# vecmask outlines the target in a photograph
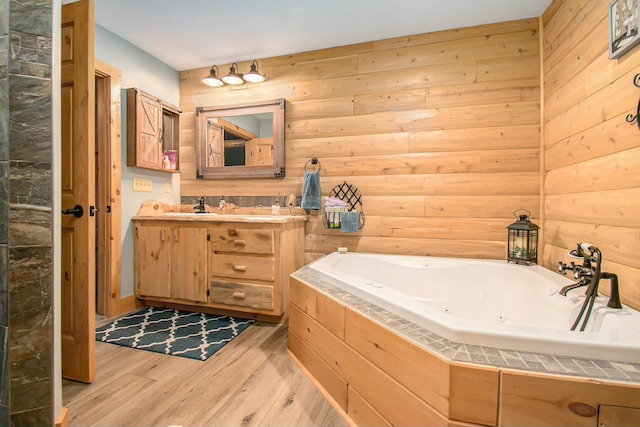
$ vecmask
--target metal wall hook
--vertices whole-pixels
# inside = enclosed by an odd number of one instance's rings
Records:
[[[629,113],[626,117],[626,122],[631,123],[636,122],[637,123],[639,130],[640,128],[640,100],[639,100],[636,111],[636,115],[630,114]],[[634,81],[633,82],[636,87],[640,88],[640,73],[634,77]]]

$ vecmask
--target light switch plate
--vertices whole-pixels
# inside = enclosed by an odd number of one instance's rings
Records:
[[[139,178],[134,178],[133,181],[133,191],[142,192],[152,192],[152,180]]]
[[[164,192],[167,193],[171,192],[171,182],[169,181],[165,181],[164,184]]]

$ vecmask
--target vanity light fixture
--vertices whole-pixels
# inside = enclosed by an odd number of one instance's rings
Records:
[[[220,87],[224,85],[224,83],[218,76],[218,69],[216,65],[213,65],[208,76],[202,79],[202,83],[208,86],[213,87]]]
[[[242,77],[244,81],[251,83],[260,83],[264,81],[265,81],[265,76],[264,76],[258,72],[258,62],[254,59],[253,62],[251,66],[250,72],[243,75]]]
[[[222,77],[222,81],[227,84],[234,85],[240,85],[244,84],[244,79],[243,81],[242,75],[237,72],[238,67],[236,63],[233,63],[230,68],[230,73]]]

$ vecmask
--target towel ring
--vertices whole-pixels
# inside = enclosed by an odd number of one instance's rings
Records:
[[[305,163],[304,170],[307,171],[307,167],[309,164],[310,163],[313,165],[318,165],[318,171],[322,170],[321,169],[321,165],[317,158],[315,157],[314,157],[310,159]]]

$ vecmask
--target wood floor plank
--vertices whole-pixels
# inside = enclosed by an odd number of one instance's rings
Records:
[[[210,360],[216,364],[208,364],[212,368],[193,376],[194,380],[190,382],[190,389],[180,395],[180,399],[174,399],[147,425],[169,425],[194,426],[211,425],[204,422],[213,417],[215,413],[222,409],[228,400],[265,362],[271,353],[270,349],[273,345],[268,342],[276,330],[272,328],[257,329],[252,326],[258,332],[254,337],[260,339],[246,341],[236,349],[225,353],[226,347],[221,350],[220,359]],[[228,346],[234,344],[234,340]]]
[[[283,389],[293,376],[295,366],[288,356],[283,354],[272,354],[267,359],[227,401],[225,405],[207,421],[205,425],[217,425],[224,426],[231,425],[254,426],[261,425],[261,421],[266,415]],[[269,393],[256,393],[257,390],[269,390]]]
[[[154,381],[153,380],[129,374],[126,374],[119,377],[105,386],[77,401],[70,402],[68,408],[70,416],[69,425],[85,426],[98,425],[104,425],[101,420],[116,408],[133,399]],[[108,405],[103,404],[108,401]]]
[[[132,426],[209,426],[214,425],[239,426],[259,424],[313,426],[344,426],[345,422],[291,360],[286,354],[287,340],[287,326],[256,322],[205,362],[174,356],[170,356],[103,343],[97,343],[97,379],[90,385],[64,380],[63,385],[63,400],[69,409],[70,426]]]
[[[63,406],[69,406],[69,402],[76,401],[84,397],[109,384],[123,374],[122,367],[127,366],[127,373],[132,369],[137,367],[142,364],[149,363],[150,359],[155,359],[157,355],[139,350],[133,351],[129,348],[100,342],[96,342],[96,381],[90,384],[67,380],[63,380]]]
[[[323,398],[321,393],[302,371],[296,369],[295,373],[265,417],[259,424],[263,426],[304,425],[316,425],[317,420],[322,417],[325,418],[327,413],[327,407],[335,414],[330,404]],[[328,425],[339,427],[348,425],[341,417],[333,417]]]

